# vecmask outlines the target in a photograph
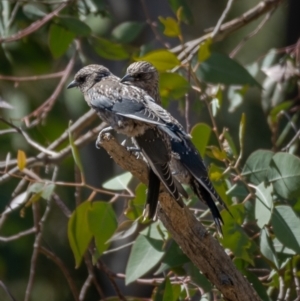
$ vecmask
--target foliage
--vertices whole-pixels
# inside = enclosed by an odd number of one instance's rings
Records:
[[[49,300],[87,300],[92,299],[121,300],[141,300],[145,297],[155,300],[216,300],[221,295],[182,251],[160,221],[141,220],[147,187],[133,180],[131,174],[110,173],[112,161],[102,153],[94,151],[94,142],[102,126],[93,114],[88,113],[79,119],[87,109],[78,91],[65,91],[66,85],[81,64],[98,63],[113,66],[112,62],[117,62],[120,74],[131,61],[148,60],[160,71],[160,93],[164,104],[174,109],[174,102],[184,117],[194,143],[207,163],[211,180],[231,212],[221,211],[224,222],[222,238],[218,238],[238,268],[253,286],[263,300],[294,300],[299,297],[300,209],[299,108],[299,74],[296,44],[279,51],[268,46],[265,53],[259,53],[251,65],[246,66],[235,56],[237,52],[225,53],[219,41],[230,35],[236,29],[212,30],[199,38],[200,32],[192,39],[188,32],[197,28],[194,10],[185,0],[172,0],[166,1],[174,14],[163,16],[158,12],[153,21],[149,19],[150,2],[145,4],[147,20],[126,20],[102,1],[76,1],[31,3],[2,1],[0,7],[3,12],[0,21],[0,89],[0,139],[1,229],[0,262],[1,286],[8,301],[10,292],[18,300],[41,300],[49,291]],[[205,207],[192,195],[187,203],[199,219],[214,236],[215,230]],[[121,281],[126,285],[135,283],[141,286],[147,284],[151,288],[142,298],[136,293],[137,289],[124,290]],[[109,280],[113,289],[105,287],[100,276]],[[144,33],[153,32],[156,43]],[[253,97],[259,98],[261,106],[254,105]],[[68,126],[69,118],[77,121]],[[244,19],[237,15],[236,20]]]

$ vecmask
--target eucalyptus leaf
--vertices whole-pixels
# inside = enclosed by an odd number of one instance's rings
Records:
[[[260,85],[243,66],[228,56],[227,55],[215,52],[212,52],[208,59],[202,62],[198,68],[196,72],[197,77],[203,81],[213,83],[221,83],[227,85],[247,85],[260,87]]]
[[[128,22],[124,22],[115,27],[112,32],[112,36],[119,42],[124,43],[129,43],[135,40],[140,34],[144,28],[145,24],[141,22],[137,22],[132,21]]]
[[[117,190],[123,190],[127,188],[129,183],[132,178],[132,174],[130,172],[126,172],[113,178],[102,184],[103,188],[113,190],[119,191]]]
[[[127,285],[133,282],[144,275],[148,272],[160,262],[165,253],[162,249],[163,245],[163,241],[150,238],[143,235],[139,235],[134,244],[132,248],[126,268],[126,277],[125,281],[126,285]]]
[[[168,50],[164,49],[159,49],[161,50],[156,50],[148,53],[145,55],[141,57],[136,58],[136,60],[141,61],[147,61],[154,65],[159,71],[166,71],[174,68],[180,65],[180,61],[178,60],[177,56]]]
[[[271,221],[272,223],[273,229],[277,239],[285,246],[293,250],[299,254],[300,252],[300,220],[291,207],[285,205],[275,206]]]
[[[296,198],[300,195],[300,159],[293,155],[286,153],[276,153],[272,158],[270,164],[270,168],[268,172],[268,181],[272,183],[274,187],[275,192],[279,194],[281,197],[289,199]]]
[[[267,178],[267,177],[271,160],[274,154],[272,151],[266,150],[257,150],[250,155],[245,164],[242,173],[242,175],[248,177],[250,182],[251,182],[256,185],[258,185],[262,182],[268,179]]]
[[[48,40],[50,49],[52,54],[54,58],[58,58],[64,54],[74,39],[76,35],[72,32],[68,30],[67,30],[61,26],[54,24],[53,23],[50,27],[49,36]]]
[[[198,123],[193,127],[191,131],[192,141],[200,153],[203,158],[205,155],[206,148],[210,138],[211,132],[212,131],[210,126],[206,124],[202,123]]]

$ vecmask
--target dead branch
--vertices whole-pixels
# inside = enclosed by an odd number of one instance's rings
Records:
[[[204,226],[197,220],[193,214],[187,207],[181,208],[167,192],[162,192],[159,198],[161,208],[158,215],[160,219],[172,235],[174,239],[194,264],[221,292],[227,300],[234,301],[256,301],[260,300],[257,294],[251,285],[237,269],[218,241],[210,235]],[[124,169],[129,171],[142,182],[147,184],[147,165],[142,159],[138,159],[125,148],[118,143],[110,134],[105,134],[101,137],[100,146],[104,148],[117,164]]]

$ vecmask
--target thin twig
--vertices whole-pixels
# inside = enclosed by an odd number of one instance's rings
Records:
[[[15,82],[34,81],[50,79],[54,78],[58,78],[63,76],[65,71],[59,71],[61,72],[47,74],[43,75],[27,76],[22,77],[12,76],[0,75],[0,80],[12,81]]]
[[[96,264],[96,265],[98,269],[103,271],[108,277],[116,293],[120,300],[127,301],[127,300],[123,294],[121,292],[118,286],[115,281],[114,273],[111,272],[101,260],[98,260]]]
[[[57,153],[47,149],[40,145],[36,142],[31,139],[28,134],[21,129],[21,128],[16,126],[10,122],[1,117],[0,116],[0,120],[4,123],[16,130],[14,131],[20,134],[21,134],[29,145],[43,153],[47,154],[51,156],[56,156],[57,154]]]
[[[236,55],[240,50],[246,43],[246,42],[257,34],[264,26],[270,18],[273,13],[275,10],[275,8],[274,8],[270,10],[259,24],[256,29],[244,37],[243,39],[232,51],[229,56],[232,58],[236,56]]]
[[[150,15],[148,11],[147,6],[145,0],[140,0],[144,13],[146,17],[146,21],[149,25],[157,41],[158,40],[165,48],[169,48],[169,46],[161,37],[156,27],[151,20]]]
[[[34,279],[35,275],[37,260],[39,252],[41,242],[42,238],[42,233],[44,224],[50,212],[52,201],[51,203],[51,199],[47,202],[47,205],[43,215],[41,219],[40,220],[39,213],[39,203],[33,203],[32,208],[33,206],[34,220],[34,225],[37,230],[36,239],[35,237],[34,245],[34,249],[32,254],[30,268],[30,272],[26,290],[25,295],[24,301],[29,301],[33,286]]]
[[[8,296],[9,296],[12,301],[16,301],[16,300],[10,292],[6,285],[0,280],[0,285]]]
[[[89,254],[85,254],[84,259],[86,265],[89,273],[90,277],[92,277],[92,280],[95,287],[98,292],[98,293],[101,298],[101,300],[103,300],[105,301],[106,299],[105,295],[97,280],[93,269],[93,265],[89,256],[87,255]]]
[[[30,229],[20,232],[17,234],[7,237],[0,237],[0,241],[4,242],[8,242],[13,241],[25,236],[32,234],[36,232],[36,228],[34,227],[30,228]]]
[[[57,265],[64,275],[69,285],[71,291],[73,295],[75,301],[79,301],[80,300],[78,291],[76,285],[73,280],[67,268],[64,263],[57,255],[53,253],[49,250],[44,247],[40,246],[39,249],[39,251],[47,257],[48,257]]]
[[[223,12],[216,25],[212,33],[212,38],[214,38],[220,31],[221,26],[223,22],[228,14],[228,13],[231,8],[234,1],[235,0],[228,0],[227,4],[224,11]]]
[[[80,301],[83,301],[86,295],[88,289],[91,285],[93,281],[93,276],[89,274],[82,287],[80,291],[79,298]]]
[[[65,83],[69,76],[74,65],[78,47],[77,48],[78,43],[76,43],[76,49],[66,68],[65,68],[63,76],[62,76],[60,81],[56,88],[50,97],[39,107],[34,111],[28,115],[23,118],[24,122],[26,123],[27,127],[31,127],[35,125],[40,121],[46,118],[48,113],[49,113],[63,88]],[[35,116],[36,120],[30,124],[30,119],[32,118]]]
[[[71,1],[70,2],[66,2],[62,4],[56,9],[41,19],[35,22],[30,24],[31,25],[13,35],[8,37],[0,38],[0,44],[5,42],[6,43],[16,41],[26,36],[27,36],[36,31],[53,18],[58,15],[58,13],[68,5]]]

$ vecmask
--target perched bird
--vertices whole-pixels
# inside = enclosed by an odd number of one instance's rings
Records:
[[[184,130],[182,126],[175,118],[171,118],[171,122],[168,122],[166,127],[169,132],[169,138],[171,142],[172,158],[170,164],[172,172],[181,183],[189,184],[198,198],[208,206],[211,212],[219,233],[222,234],[221,226],[223,221],[215,202],[219,202],[221,204],[228,210],[226,205],[216,191],[209,179],[207,169],[200,154],[192,142],[189,135]],[[123,83],[143,89],[154,99],[157,104],[161,104],[158,82],[159,78],[158,72],[154,66],[148,62],[144,61],[140,61],[132,64],[127,68],[127,73],[121,80]],[[174,135],[178,138],[174,140]]]
[[[160,180],[172,196],[182,205],[182,201],[180,193],[186,197],[186,193],[181,185],[172,175],[169,165],[171,158],[171,151],[170,140],[167,133],[160,128],[166,127],[166,123],[171,121],[169,114],[159,106],[155,104],[154,100],[143,90],[120,83],[120,79],[112,74],[106,67],[99,65],[88,65],[77,72],[74,79],[68,86],[68,88],[79,87],[87,102],[97,113],[103,121],[107,122],[111,126],[103,130],[113,129],[120,133],[132,138],[146,159],[150,167],[148,193],[146,203],[145,213],[150,219],[155,216],[158,199]]]

